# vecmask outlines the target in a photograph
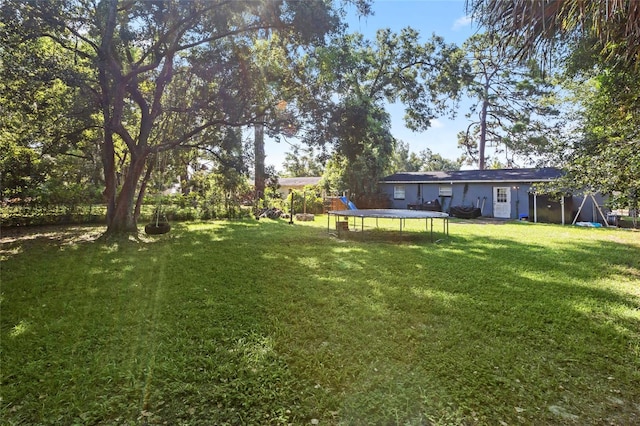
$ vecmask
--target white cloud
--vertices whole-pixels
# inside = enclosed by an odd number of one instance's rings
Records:
[[[437,119],[432,119],[430,122],[430,127],[435,129],[444,127],[444,123],[443,123]]]
[[[464,27],[471,25],[473,19],[469,16],[462,16],[455,21],[452,27],[452,30],[458,30]]]

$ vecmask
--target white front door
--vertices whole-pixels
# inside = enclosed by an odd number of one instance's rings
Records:
[[[493,214],[495,218],[511,218],[511,187],[493,187]]]

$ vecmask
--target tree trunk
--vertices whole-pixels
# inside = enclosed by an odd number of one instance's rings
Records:
[[[482,107],[480,117],[480,124],[479,147],[479,170],[484,170],[486,166],[485,165],[485,148],[486,144],[487,122],[487,112],[489,104],[488,99],[483,100]]]
[[[105,187],[103,194],[107,210],[107,223],[111,222],[115,213],[115,201],[117,184],[116,180],[115,157],[115,150],[113,137],[114,133],[112,125],[112,100],[109,95],[110,89],[110,79],[107,71],[110,43],[115,29],[117,8],[117,0],[111,0],[108,10],[104,34],[100,48],[99,60],[100,58],[98,78],[101,90],[101,96],[100,100],[104,123],[103,128],[104,131],[102,149],[102,159],[104,171]]]
[[[182,195],[187,195],[190,193],[189,178],[188,172],[186,169],[186,165],[185,168],[184,172],[179,175],[181,189],[180,190]]]
[[[113,134],[107,126],[105,126],[105,132],[102,150],[102,159],[104,171],[105,188],[103,195],[106,205],[106,216],[107,224],[111,222],[113,218],[115,210],[116,186],[117,187],[116,181],[115,162]]]
[[[153,163],[151,160],[147,165],[146,171],[141,183],[136,202],[134,212],[134,219],[137,223],[141,212],[141,207],[143,203],[144,197],[149,180],[150,180],[153,169]]]
[[[255,176],[254,181],[256,200],[264,200],[265,186],[265,160],[264,137],[264,128],[262,124],[255,124],[254,141],[255,168],[254,172]]]
[[[182,195],[187,195],[190,193],[189,170],[189,165],[190,161],[182,156],[177,156],[177,160],[176,163],[179,170],[178,174],[180,186],[180,191]]]
[[[129,167],[122,187],[117,197],[115,204],[115,210],[112,218],[107,224],[107,230],[105,234],[106,237],[122,234],[128,234],[130,233],[137,234],[137,219],[134,210],[134,198],[136,198],[136,190],[145,165],[148,153],[145,152],[140,155],[132,156],[132,161]]]

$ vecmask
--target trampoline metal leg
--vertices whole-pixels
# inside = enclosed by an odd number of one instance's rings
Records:
[[[433,241],[433,218],[430,218],[430,239],[432,243]]]

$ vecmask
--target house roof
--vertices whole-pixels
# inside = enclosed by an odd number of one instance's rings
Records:
[[[279,185],[285,187],[303,187],[309,185],[317,185],[320,181],[322,177],[294,177],[290,178],[279,178],[278,181]]]
[[[480,170],[470,170],[452,171],[446,172],[442,171],[426,172],[400,172],[386,177],[382,179],[382,183],[466,183],[501,182],[539,182],[552,180],[561,176],[563,172],[556,168],[550,167],[545,168],[498,169]]]

